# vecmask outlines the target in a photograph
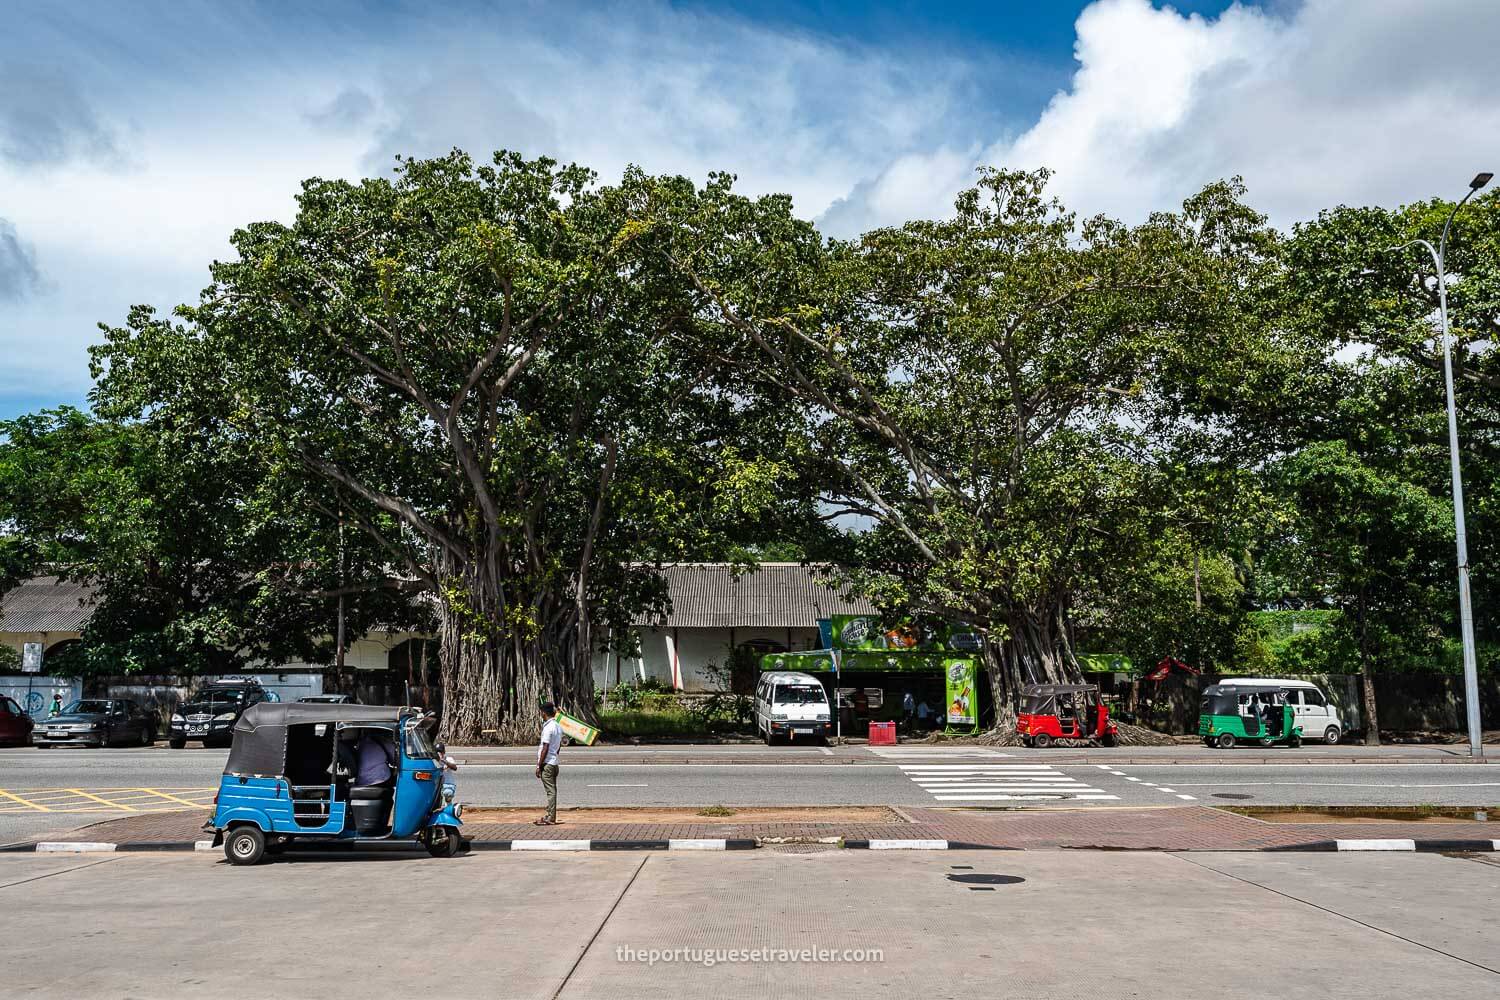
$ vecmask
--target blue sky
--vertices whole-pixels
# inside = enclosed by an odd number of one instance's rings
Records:
[[[597,3],[254,2],[140,0],[130,4],[10,0],[0,41],[0,417],[87,397],[87,351],[99,322],[119,322],[133,302],[166,308],[195,296],[232,228],[253,220],[290,217],[298,181],[310,175],[357,177],[388,169],[393,155],[509,147],[589,164],[607,181],[629,163],[696,176],[731,169],[746,191],[789,191],[799,210],[836,236],[943,212],[980,164],[1054,168],[1053,190],[1074,208],[1132,219],[1176,204],[1211,179],[1243,174],[1255,204],[1284,226],[1339,202],[1393,204],[1457,191],[1477,169],[1494,169],[1500,123],[1490,78],[1500,5],[1445,0],[1269,0],[1263,4],[1137,0],[842,3],[655,0]]]

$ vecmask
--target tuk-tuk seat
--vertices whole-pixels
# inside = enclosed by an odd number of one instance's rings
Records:
[[[352,786],[349,790],[349,807],[355,828],[358,833],[368,835],[377,834],[385,830],[389,823],[390,814],[393,806],[393,786]]]
[[[373,800],[390,797],[394,794],[392,786],[383,785],[381,786],[354,786],[349,789],[349,800]]]

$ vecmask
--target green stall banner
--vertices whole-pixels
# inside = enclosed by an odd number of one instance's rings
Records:
[[[980,637],[969,626],[944,624],[928,625],[902,624],[887,628],[882,625],[879,617],[866,615],[833,615],[831,621],[832,648],[855,651],[928,652],[978,652],[981,647]]]
[[[800,652],[774,653],[762,655],[760,663],[760,670],[768,671],[834,672],[834,662],[829,650]]]
[[[978,730],[977,684],[975,660],[962,658],[948,658],[943,661],[946,683],[946,713],[947,731],[951,733],[972,733]]]
[[[940,673],[946,668],[943,655],[917,652],[864,650],[840,653],[840,672],[881,672]],[[760,660],[761,671],[796,671],[812,673],[834,673],[833,655],[830,650],[765,654]]]

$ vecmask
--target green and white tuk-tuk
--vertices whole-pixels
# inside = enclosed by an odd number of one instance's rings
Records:
[[[1289,705],[1286,690],[1261,686],[1236,686],[1232,682],[1208,686],[1202,693],[1200,711],[1199,734],[1207,745],[1227,749],[1241,742],[1254,742],[1264,746],[1282,743],[1290,747],[1300,747],[1302,740],[1302,731],[1296,720],[1293,706]]]

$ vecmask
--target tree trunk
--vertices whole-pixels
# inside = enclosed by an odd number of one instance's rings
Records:
[[[591,723],[595,719],[591,657],[586,628],[580,629],[569,611],[572,601],[541,595],[524,605],[536,626],[524,629],[513,624],[514,616],[506,614],[521,597],[480,576],[467,571],[440,577],[444,585],[439,597],[440,657],[444,709],[441,736],[448,744],[529,743],[536,738],[541,723],[539,705],[551,700],[562,710]]]
[[[1364,714],[1364,744],[1375,746],[1380,745],[1376,699],[1370,665],[1370,659],[1368,647],[1367,620],[1364,588],[1361,586],[1358,602],[1358,621],[1362,695]]]
[[[1077,683],[1081,681],[1081,672],[1072,651],[1071,627],[1065,610],[1060,603],[1046,609],[1014,608],[1007,615],[1007,634],[1003,640],[985,643],[984,660],[988,671],[995,714],[994,728],[1001,731],[1014,729],[1020,692],[1023,685],[1035,683]]]

